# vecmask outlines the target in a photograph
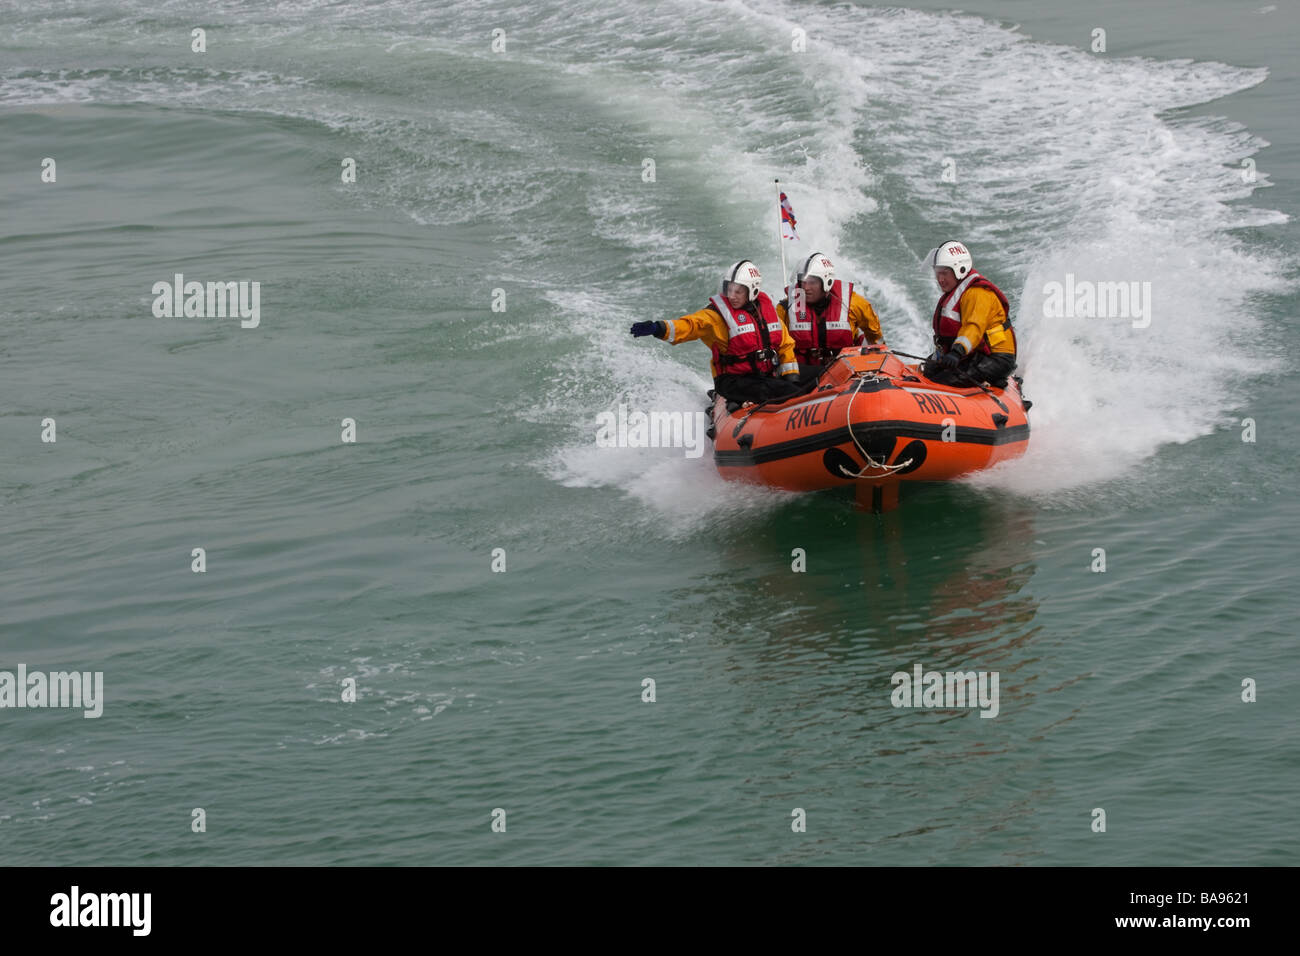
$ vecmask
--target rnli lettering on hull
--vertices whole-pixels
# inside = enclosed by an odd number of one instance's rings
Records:
[[[954,415],[959,414],[959,409],[948,395],[942,393],[907,389],[916,401],[922,411],[939,414]]]
[[[786,430],[822,424],[828,419],[833,397],[804,405],[792,409],[787,420]]]

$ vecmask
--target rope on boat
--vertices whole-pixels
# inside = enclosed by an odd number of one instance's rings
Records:
[[[878,377],[870,373],[860,373],[856,376],[857,382],[846,411],[846,425],[851,438],[860,454],[866,462],[864,468],[856,473],[851,472],[839,465],[839,470],[847,477],[856,479],[867,477],[866,472],[870,470],[883,471],[886,475],[894,473],[912,464],[913,458],[891,465],[874,459],[858,440],[852,429],[852,406],[865,381],[874,381]],[[871,475],[872,478],[885,477],[882,475]]]

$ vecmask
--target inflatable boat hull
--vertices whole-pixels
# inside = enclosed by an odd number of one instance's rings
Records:
[[[730,413],[720,396],[711,408],[715,463],[723,477],[794,491],[807,491],[866,484],[879,511],[888,506],[900,481],[948,481],[1024,454],[1030,436],[1025,404],[1014,378],[1006,388],[948,386],[933,382],[882,346],[842,350],[812,392],[778,404],[746,405]]]

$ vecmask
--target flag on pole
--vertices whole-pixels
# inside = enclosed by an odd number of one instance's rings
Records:
[[[796,219],[788,199],[785,193],[781,191],[780,199],[782,226],[782,237],[788,239],[799,239],[795,230],[796,224]]]

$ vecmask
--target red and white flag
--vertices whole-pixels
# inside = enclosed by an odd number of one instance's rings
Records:
[[[787,196],[784,192],[780,192],[780,199],[782,226],[782,238],[799,240],[795,229],[796,225],[796,219]]]

